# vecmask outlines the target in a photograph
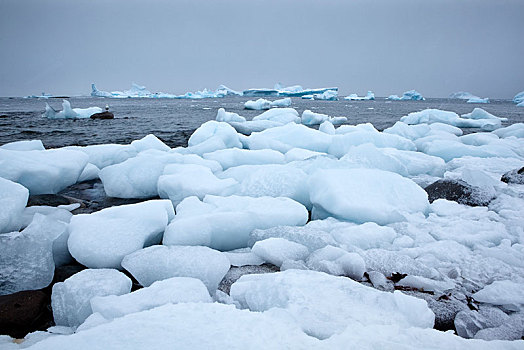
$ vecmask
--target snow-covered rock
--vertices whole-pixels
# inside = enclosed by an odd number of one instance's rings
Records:
[[[125,257],[122,262],[122,266],[133,275],[142,286],[146,287],[151,286],[154,282],[167,279],[173,277],[191,277],[201,280],[205,285],[210,293],[214,294],[220,282],[230,268],[229,259],[222,253],[207,247],[197,246],[184,246],[176,245],[170,246],[156,245],[135,252]]]
[[[83,265],[93,268],[121,268],[120,263],[125,256],[146,246],[159,243],[162,239],[162,235],[168,223],[174,216],[174,211],[171,202],[167,200],[153,200],[136,204],[112,207],[90,214],[80,214],[73,217],[69,226],[70,235],[68,242],[69,249],[73,257]]]

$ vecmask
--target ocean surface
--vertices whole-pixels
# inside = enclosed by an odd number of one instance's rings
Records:
[[[85,108],[95,106],[103,108],[108,105],[116,118],[112,120],[93,120],[89,119],[71,120],[50,120],[42,117],[46,101],[56,110],[61,110],[62,99],[58,98],[43,99],[11,98],[0,98],[0,115],[8,115],[4,118],[0,118],[0,145],[10,142],[24,140],[41,139],[47,149],[73,145],[87,145],[109,143],[127,144],[148,134],[153,133],[171,147],[186,146],[189,136],[204,122],[215,119],[217,110],[222,107],[227,111],[237,113],[250,120],[263,111],[244,110],[244,103],[253,97],[229,97],[213,99],[190,100],[176,99],[111,99],[87,97],[68,98],[73,108]],[[373,101],[315,101],[292,97],[292,105],[300,114],[307,109],[332,116],[344,116],[348,118],[347,124],[372,123],[379,131],[391,126],[403,116],[416,111],[431,108],[453,111],[459,114],[469,113],[477,106],[497,116],[509,118],[502,126],[524,121],[524,108],[518,107],[509,100],[491,100],[491,104],[468,104],[464,100],[448,99],[428,99],[424,101],[390,101],[380,98]],[[480,131],[475,129],[464,129],[465,133]]]

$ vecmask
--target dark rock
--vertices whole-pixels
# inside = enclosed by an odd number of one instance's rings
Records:
[[[87,206],[84,201],[71,197],[58,194],[43,194],[39,195],[30,195],[27,206],[52,206],[67,205],[71,204],[78,203],[83,207]]]
[[[521,167],[523,168],[513,170],[502,175],[501,180],[502,181],[509,184],[509,183],[518,184],[524,184],[524,167]]]
[[[441,198],[452,201],[455,201],[461,204],[472,206],[487,206],[493,197],[478,187],[472,186],[463,181],[443,179],[435,182],[425,188],[426,193],[427,192],[430,203]]]
[[[8,115],[2,114],[1,116],[0,114],[0,118],[8,118]]]
[[[114,114],[110,112],[106,111],[100,113],[96,113],[90,116],[91,119],[114,119]]]
[[[39,330],[44,330],[53,325],[53,319],[52,312],[50,308],[50,297],[41,291],[38,290],[34,291],[23,291],[8,295],[0,296],[0,334],[4,335],[8,335],[14,338],[22,338],[27,334]]]
[[[273,273],[281,270],[276,266],[271,264],[263,264],[259,266],[255,265],[249,265],[245,266],[237,267],[232,266],[223,279],[220,283],[218,289],[227,294],[229,294],[230,290],[232,284],[238,280],[242,275],[252,274]]]
[[[70,265],[66,265],[60,266],[55,268],[55,272],[54,277],[52,284],[65,281],[67,279],[77,273],[85,269],[86,269],[86,267],[82,265],[78,264],[72,264]]]

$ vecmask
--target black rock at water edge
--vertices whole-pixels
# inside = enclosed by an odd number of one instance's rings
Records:
[[[524,184],[524,167],[521,167],[523,168],[513,170],[502,175],[501,180],[502,181],[509,184]]]
[[[114,119],[114,114],[110,112],[106,111],[105,112],[97,113],[94,114],[89,117],[92,119]]]

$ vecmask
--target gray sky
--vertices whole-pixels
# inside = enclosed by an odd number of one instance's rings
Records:
[[[102,91],[125,90],[134,82],[144,85],[152,92],[160,91],[180,94],[224,84],[236,90],[254,87],[272,87],[276,81],[288,85],[300,84],[305,87],[339,86],[341,95],[373,90],[378,97],[415,89],[427,96],[446,96],[455,91],[465,90],[482,97],[511,98],[524,87],[524,0],[367,0],[296,0],[209,1],[125,0],[0,0],[0,96],[20,96],[45,92],[55,94],[89,94],[91,81]]]

